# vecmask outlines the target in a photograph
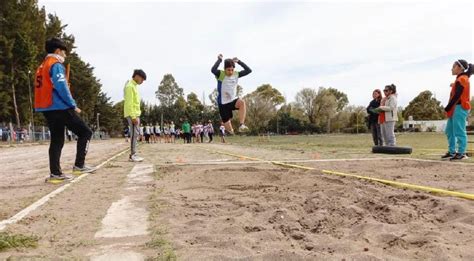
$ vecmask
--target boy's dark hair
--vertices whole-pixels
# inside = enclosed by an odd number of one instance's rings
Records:
[[[142,77],[145,81],[146,79],[146,74],[143,70],[139,69],[135,69],[133,73],[132,78],[133,78],[137,75]]]
[[[474,75],[474,68],[473,64],[468,63],[466,60],[460,59],[455,62],[459,65],[460,65],[461,68],[464,69],[464,74],[466,74],[469,78],[473,73]]]
[[[389,89],[394,95],[396,92],[396,86],[393,84],[389,85],[387,85],[386,88]]]
[[[230,67],[235,68],[235,64],[233,60],[231,59],[225,59],[224,64],[224,69],[230,68],[232,68]]]
[[[45,49],[48,54],[53,53],[58,49],[62,50],[67,51],[67,47],[64,41],[56,37],[55,37],[48,39],[45,43]]]

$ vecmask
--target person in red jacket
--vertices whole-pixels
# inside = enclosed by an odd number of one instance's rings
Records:
[[[474,72],[473,65],[464,60],[456,60],[451,68],[452,74],[456,76],[455,82],[451,84],[451,89],[450,98],[445,110],[448,119],[445,132],[447,136],[448,144],[448,152],[441,159],[460,160],[467,159],[466,151],[467,143],[466,122],[471,108],[470,103],[470,85],[469,78]],[[457,146],[457,152],[456,149],[456,144]]]

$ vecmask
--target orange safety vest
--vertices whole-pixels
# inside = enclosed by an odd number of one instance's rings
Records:
[[[458,82],[463,86],[463,91],[459,100],[455,102],[453,106],[450,111],[447,112],[447,116],[451,118],[454,113],[455,105],[460,104],[464,110],[471,110],[470,99],[470,85],[469,78],[468,76],[463,74],[463,75],[458,76],[456,80],[451,86],[450,100],[451,99],[452,99],[455,93],[456,85],[457,81]]]
[[[35,81],[35,109],[42,109],[47,108],[51,106],[53,102],[53,85],[52,80],[50,74],[51,67],[55,64],[60,62],[56,58],[52,57],[47,57],[43,62],[38,68],[36,72]]]

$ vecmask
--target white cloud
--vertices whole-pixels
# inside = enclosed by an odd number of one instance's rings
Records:
[[[453,80],[450,71],[452,60],[463,57],[473,62],[473,44],[472,23],[467,19],[473,16],[473,3],[461,2],[467,8],[460,8],[460,3],[446,2],[396,2],[332,3],[316,2],[296,3],[266,2],[250,3],[246,2],[218,3],[214,2],[184,3],[159,2],[155,3],[72,3],[41,1],[49,12],[55,12],[68,26],[67,32],[75,35],[79,54],[96,68],[96,75],[100,78],[106,92],[116,101],[121,100],[123,84],[130,76],[134,68],[143,68],[147,73],[149,78],[141,88],[144,98],[151,102],[155,102],[154,93],[164,73],[172,73],[187,93],[194,91],[200,98],[203,92],[209,94],[216,85],[210,69],[218,53],[223,53],[226,57],[237,56],[247,63],[255,72],[239,81],[248,93],[261,84],[270,83],[292,100],[299,89],[306,87],[333,86],[347,93],[352,104],[363,105],[367,104],[373,88],[383,88],[384,84],[395,83],[398,87],[401,106],[405,105],[420,92],[427,89],[432,90],[442,102],[446,101],[449,91],[446,86]]]

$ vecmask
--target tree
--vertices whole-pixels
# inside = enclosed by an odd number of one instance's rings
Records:
[[[365,118],[367,114],[366,112],[366,108],[363,106],[351,106],[350,111],[351,111],[349,119],[347,126],[347,128],[351,130],[352,133],[362,133],[367,132],[368,128],[366,124],[365,123]]]
[[[100,92],[98,96],[96,101],[96,105],[94,111],[94,115],[100,114],[99,121],[100,119],[100,129],[110,133],[115,132],[121,131],[123,126],[122,115],[123,111],[118,111],[112,106],[112,102],[110,102],[110,98],[105,95],[107,94]]]
[[[186,110],[186,116],[187,114],[189,120],[192,122],[203,121],[202,116],[204,111],[204,107],[198,97],[194,92],[191,92],[191,93],[187,95]]]
[[[317,95],[318,95],[317,91],[311,88],[304,88],[297,93],[296,97],[296,101],[297,103],[303,110],[310,123],[314,124],[316,120],[316,111],[315,100]]]
[[[189,118],[189,117],[186,112],[187,107],[187,103],[186,99],[182,96],[180,96],[176,101],[173,107],[173,111],[177,113],[175,120],[175,122],[179,122],[181,123],[184,118]]]
[[[168,109],[169,110],[179,97],[184,95],[183,93],[183,89],[179,87],[175,80],[175,78],[171,75],[173,74],[165,74],[163,78],[158,87],[158,90],[155,92],[158,99],[159,99],[160,103],[164,108]]]
[[[285,99],[278,89],[274,88],[269,84],[264,84],[260,86],[253,92],[260,94],[261,97],[265,99],[269,99],[273,104],[275,106],[282,105],[285,101]]]
[[[2,110],[0,121],[10,121],[15,120],[17,127],[26,119],[31,115],[29,98],[28,93],[28,71],[31,71],[36,64],[36,59],[40,49],[38,46],[40,42],[44,42],[44,14],[43,10],[39,10],[35,0],[15,1],[17,0],[2,0],[0,6],[0,29],[1,33],[0,40],[0,68],[2,71],[0,85],[0,96],[3,109]],[[6,99],[7,95],[10,98]]]
[[[318,91],[314,101],[315,107],[315,112],[316,122],[321,129],[326,128],[326,130],[329,134],[331,127],[331,118],[335,116],[337,109],[338,104],[336,98],[331,91],[321,86]]]
[[[271,119],[276,115],[276,108],[272,99],[269,99],[263,94],[256,91],[245,96],[244,99],[246,103],[247,109],[247,119],[246,123],[250,129],[254,133],[262,133],[268,130],[268,124]]]
[[[349,102],[348,98],[346,94],[334,88],[329,87],[327,90],[328,90],[328,92],[332,94],[336,99],[337,106],[336,111],[339,112],[343,110],[345,106],[347,106]]]
[[[93,67],[81,59],[74,49],[75,39],[73,35],[65,33],[66,25],[55,15],[46,13],[44,8],[38,8],[37,0],[1,0],[0,6],[0,122],[6,122],[15,121],[18,128],[21,122],[30,121],[31,114],[30,91],[34,84],[34,72],[46,55],[44,48],[45,40],[54,36],[58,36],[64,40],[70,51],[66,60],[66,65],[70,64],[70,76],[71,92],[78,105],[82,110],[81,117],[89,124],[95,124],[97,113],[101,113],[102,127],[109,131],[119,127],[117,123],[122,121],[123,111],[113,107],[106,94],[101,92],[101,85],[99,80],[94,76]],[[44,124],[44,117],[39,112],[35,118],[35,125]]]
[[[296,133],[300,133],[304,131],[302,123],[300,119],[293,116],[290,112],[284,110],[280,110],[276,113],[278,114],[270,120],[269,125],[270,130],[271,130],[279,134]]]
[[[260,86],[253,92],[247,95],[243,99],[245,100],[247,107],[247,120],[246,122],[252,132],[256,133],[260,133],[269,130],[269,125],[270,120],[276,116],[277,107],[286,101],[278,90],[274,88],[269,84],[265,84]]]
[[[427,90],[422,92],[410,102],[403,112],[404,119],[408,119],[409,116],[413,116],[414,120],[440,120],[444,118],[444,110],[441,102],[436,99],[431,92]]]

